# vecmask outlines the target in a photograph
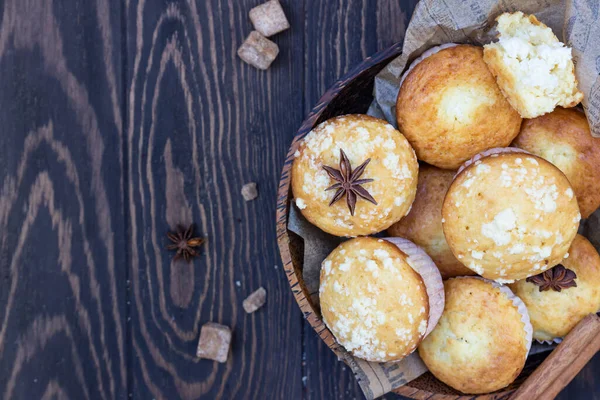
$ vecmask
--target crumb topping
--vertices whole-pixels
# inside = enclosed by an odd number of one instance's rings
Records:
[[[485,164],[481,164],[480,160],[478,165],[476,161],[477,166],[475,169],[476,173],[478,174],[487,173],[491,171],[491,167]]]
[[[477,274],[482,275],[484,272],[484,270],[482,266],[481,265],[474,262],[471,262],[468,266],[471,270],[475,271]]]
[[[566,189],[565,193],[566,195],[569,199],[573,198],[574,194],[572,189],[571,188],[567,188],[569,189]]]
[[[544,177],[541,177],[534,181],[535,187],[524,188],[525,192],[534,203],[535,208],[544,212],[549,213],[556,211],[556,201],[558,197],[557,188],[555,184],[549,185],[544,185]]]
[[[295,201],[296,204],[299,209],[302,210],[306,208],[306,204],[304,200],[301,198],[296,198]]]
[[[481,231],[482,235],[491,239],[499,246],[503,246],[511,242],[511,232],[516,226],[516,216],[512,208],[507,208],[495,215],[492,222],[482,225]]]
[[[522,243],[516,243],[508,250],[509,254],[520,254],[524,252],[525,250],[525,245]],[[502,253],[498,253],[500,254],[499,259],[502,255]]]
[[[325,272],[326,275],[330,275],[331,272],[332,262],[331,260],[325,260],[322,264],[322,268]]]
[[[475,259],[481,260],[482,259],[484,254],[486,254],[482,251],[471,250],[471,256]]]

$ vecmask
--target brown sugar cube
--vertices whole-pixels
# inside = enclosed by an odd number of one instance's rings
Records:
[[[278,0],[272,0],[251,9],[249,15],[250,18],[254,26],[255,30],[259,32],[266,37],[268,37],[283,31],[290,27],[289,23],[281,6]]]
[[[264,305],[266,301],[266,291],[262,286],[260,288],[248,296],[243,302],[243,307],[246,313],[253,313]]]
[[[224,364],[227,360],[232,336],[230,328],[226,326],[211,322],[202,325],[197,351],[197,357],[217,361]]]
[[[244,43],[240,47],[237,53],[240,58],[247,63],[259,69],[266,70],[276,58],[279,52],[278,45],[266,38],[256,31],[252,31]]]
[[[245,184],[242,188],[241,193],[245,201],[249,201],[253,200],[258,197],[257,184],[253,182]]]

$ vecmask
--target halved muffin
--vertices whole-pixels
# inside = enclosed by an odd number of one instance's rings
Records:
[[[583,93],[579,91],[570,49],[560,42],[551,29],[542,23],[533,15],[526,15],[521,12],[501,14],[497,19],[497,29],[499,33],[499,41],[484,46],[484,60],[495,77],[500,88],[511,104],[523,118],[533,118],[552,111],[556,106],[573,107],[583,100]]]

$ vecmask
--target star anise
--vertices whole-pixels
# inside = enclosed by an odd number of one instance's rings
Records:
[[[369,158],[353,171],[351,164],[344,151],[340,148],[340,156],[339,171],[329,166],[323,166],[323,168],[333,180],[339,182],[325,189],[327,191],[336,189],[337,190],[329,205],[330,206],[337,202],[346,195],[346,199],[348,207],[352,216],[354,215],[355,207],[358,196],[376,205],[376,200],[372,197],[368,191],[361,186],[362,185],[373,181],[373,179],[357,179],[363,174],[366,167],[372,159]]]
[[[193,249],[204,243],[205,239],[198,237],[193,237],[194,224],[192,224],[186,229],[179,225],[177,232],[168,232],[166,236],[174,243],[167,246],[167,250],[177,250],[174,258],[177,259],[183,257],[188,263],[191,258],[198,255],[197,251]]]
[[[551,289],[560,293],[562,289],[567,289],[571,287],[577,287],[575,280],[577,276],[575,272],[566,268],[563,265],[559,264],[554,267],[540,274],[528,278],[525,280],[538,286],[540,292]]]

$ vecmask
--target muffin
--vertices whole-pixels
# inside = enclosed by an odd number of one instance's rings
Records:
[[[558,107],[552,112],[537,118],[524,121],[520,133],[514,141],[513,146],[520,148],[545,159],[560,169],[568,178],[573,188],[583,218],[588,218],[600,205],[600,191],[597,186],[600,181],[600,138],[594,138],[591,134],[588,122],[584,114],[576,109],[566,109]]]
[[[560,170],[546,160],[517,149],[493,149],[475,157],[459,170],[446,195],[442,209],[442,221],[445,237],[455,256],[467,267],[483,277],[502,283],[510,283],[542,272],[561,262],[577,232],[580,216],[576,198],[568,180]]]
[[[310,132],[299,144],[292,167],[292,188],[296,205],[306,219],[327,233],[339,236],[352,236],[367,235],[383,231],[407,214],[415,197],[418,175],[418,164],[414,152],[405,137],[385,121],[364,115],[346,115],[323,122]]]
[[[384,362],[399,360],[414,351],[423,338],[435,327],[443,309],[443,286],[440,274],[431,260],[424,251],[406,239],[392,238],[392,242],[381,239],[363,237],[347,241],[338,246],[322,263],[319,294],[323,320],[338,342],[355,356],[370,361]]]
[[[600,311],[600,257],[591,243],[581,235],[577,235],[571,245],[568,258],[564,259],[562,263],[539,275],[515,283],[509,286],[517,296],[521,298],[527,307],[533,328],[533,338],[539,341],[549,341],[566,336],[586,315]]]
[[[513,382],[523,369],[530,348],[532,330],[525,306],[508,288],[477,277],[462,277],[448,280],[444,282],[446,300],[443,314],[436,328],[419,346],[419,354],[429,370],[436,378],[457,390],[469,394],[489,393],[504,388]]]
[[[447,191],[455,175],[455,171],[444,170],[428,165],[421,165],[419,173],[416,198],[408,215],[390,227],[387,232],[391,236],[399,236],[410,240],[425,250],[435,263],[444,279],[451,277],[475,274],[455,258],[446,241],[442,227],[442,204]]]
[[[411,66],[402,80],[396,104],[396,114],[398,126],[414,148],[419,159],[438,167],[446,169],[456,169],[465,161],[479,152],[490,148],[508,146],[520,130],[521,118],[504,97],[483,60],[483,50],[479,47],[468,45],[457,45],[449,47],[435,48],[429,51],[424,59],[418,59]]]
[[[497,19],[497,29],[499,33],[499,41],[484,46],[484,60],[495,77],[500,88],[511,104],[523,118],[533,118],[552,111],[556,106],[573,107],[583,100],[583,93],[578,90],[578,84],[574,71],[571,49],[559,41],[550,28],[540,22],[532,15],[526,15],[520,12],[502,14]]]

